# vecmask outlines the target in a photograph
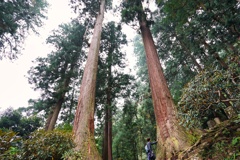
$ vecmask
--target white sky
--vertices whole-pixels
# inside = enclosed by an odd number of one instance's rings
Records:
[[[68,5],[68,0],[61,0],[61,2],[58,0],[48,0],[50,5],[48,11],[48,18],[45,22],[45,24],[42,28],[38,28],[40,35],[38,36],[34,34],[29,35],[25,41],[24,48],[25,48],[22,52],[18,59],[12,62],[8,60],[4,59],[0,62],[0,76],[1,74],[0,83],[0,111],[1,111],[9,107],[17,108],[20,107],[28,107],[28,100],[31,98],[37,98],[40,94],[32,89],[26,77],[27,73],[31,66],[33,66],[32,61],[39,57],[43,57],[47,55],[47,54],[51,52],[52,48],[45,43],[46,39],[53,29],[57,29],[59,24],[64,23],[70,22],[71,18],[74,14]],[[127,32],[131,32],[132,35],[134,31],[131,31],[131,28],[126,28]],[[133,52],[131,48],[126,52]],[[106,20],[109,18],[105,16]],[[133,62],[128,62],[131,63],[133,66]],[[128,38],[134,38],[132,36]]]
[[[66,22],[70,22],[71,15],[73,15],[72,11],[68,5],[68,0],[61,0],[61,2],[58,0],[49,1],[50,5],[48,11],[48,18],[45,22],[45,24],[42,28],[38,28],[40,35],[38,36],[34,34],[29,35],[25,41],[24,48],[25,48],[22,53],[17,60],[11,61],[4,59],[0,62],[0,76],[1,74],[0,83],[0,111],[8,107],[18,108],[19,107],[28,107],[28,100],[31,98],[38,98],[38,93],[33,90],[28,82],[27,78],[23,76],[25,76],[32,65],[32,61],[36,59],[36,58],[40,56],[42,57],[46,55],[51,52],[51,48],[45,44],[46,39],[53,29],[57,29],[58,25]]]

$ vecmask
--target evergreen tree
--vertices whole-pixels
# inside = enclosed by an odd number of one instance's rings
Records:
[[[114,137],[113,142],[114,150],[113,155],[114,153],[114,159],[126,159],[137,160],[138,158],[138,143],[137,145],[138,140],[138,136],[139,132],[137,124],[138,119],[137,118],[137,108],[132,101],[128,100],[124,100],[123,110],[118,112],[116,123],[114,129]]]
[[[28,116],[25,115],[26,108],[20,108],[16,110],[11,109],[13,108],[9,108],[4,111],[4,112],[0,114],[0,129],[3,130],[11,130],[18,134],[17,135],[22,137],[23,138],[28,138],[28,137],[30,134],[31,133],[41,127],[42,127],[42,121],[43,119],[38,116],[34,115]]]
[[[41,98],[33,102],[33,108],[34,106],[39,113],[43,109],[48,116],[45,128],[47,130],[53,130],[59,115],[61,109],[64,103],[70,107],[69,109],[73,107],[76,101],[75,96],[73,93],[75,89],[78,80],[82,73],[82,69],[81,66],[85,59],[85,55],[82,51],[83,43],[83,38],[85,31],[85,27],[80,24],[75,20],[68,24],[60,25],[59,30],[55,30],[52,35],[48,37],[47,42],[53,45],[57,49],[54,51],[45,58],[37,58],[36,62],[38,66],[32,67],[29,71],[29,82],[35,85],[34,89],[42,91]]]
[[[112,159],[112,124],[113,114],[115,110],[117,101],[122,98],[127,97],[129,93],[127,88],[130,87],[131,82],[133,79],[133,77],[129,75],[124,73],[124,70],[126,66],[125,61],[124,63],[125,58],[125,54],[121,52],[121,48],[127,43],[126,39],[126,35],[122,33],[120,25],[117,25],[113,22],[109,22],[103,29],[102,37],[101,39],[100,56],[98,64],[98,68],[96,98],[96,110],[99,116],[99,120],[103,119],[104,126],[100,128],[104,128],[103,145],[102,149],[103,155],[103,159]]]
[[[93,12],[95,11],[97,12],[97,16],[91,41],[89,49],[87,61],[84,70],[84,72],[81,84],[80,93],[77,109],[75,115],[73,128],[74,140],[77,145],[76,146],[75,150],[80,151],[89,159],[97,159],[95,160],[101,159],[101,157],[96,149],[96,145],[94,139],[94,112],[96,84],[97,68],[100,43],[102,28],[103,21],[105,8],[105,0],[101,0],[100,3],[97,1],[83,1],[87,10],[91,10],[91,7],[95,6],[95,3],[100,4],[98,9],[94,8]]]

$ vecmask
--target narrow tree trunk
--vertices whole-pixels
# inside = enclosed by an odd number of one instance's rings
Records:
[[[61,91],[59,92],[62,92],[63,90],[63,92],[59,98],[56,104],[52,109],[51,116],[49,123],[46,129],[46,130],[50,131],[54,129],[58,118],[58,116],[62,107],[62,105],[64,101],[65,96],[67,89],[68,86],[70,82],[70,77],[66,77],[66,80],[65,78],[62,88],[61,86]],[[73,66],[75,65],[70,65],[72,66],[70,70],[71,71],[73,70]],[[66,65],[67,67],[67,64]]]
[[[111,102],[107,105],[109,105],[108,110],[108,160],[112,160],[112,113]]]
[[[55,107],[53,109],[53,113],[49,124],[47,129],[48,131],[52,131],[55,127],[58,117],[60,111],[62,106],[62,104],[64,100],[65,99],[60,99],[57,103]]]
[[[51,107],[50,114],[49,112],[48,117],[46,121],[45,127],[45,131],[47,131],[50,123],[53,115],[53,111]]]
[[[108,160],[108,106],[105,106],[105,115],[104,130],[103,145],[103,149],[102,154],[103,160]]]
[[[95,98],[96,82],[97,68],[98,64],[98,60],[100,41],[102,29],[102,25],[104,16],[105,0],[101,0],[100,9],[99,13],[96,20],[93,36],[91,42],[89,51],[87,61],[85,68],[80,90],[80,95],[74,121],[73,130],[74,136],[74,140],[76,144],[76,150],[81,152],[88,160],[97,160],[101,159],[101,158],[97,150],[94,138],[94,112]]]
[[[178,152],[185,149],[190,146],[184,128],[179,125],[176,115],[176,109],[166,82],[157,53],[152,36],[150,30],[147,25],[145,15],[141,14],[138,18],[140,26],[143,41],[145,50],[148,69],[150,84],[152,95],[155,115],[157,127],[158,147],[157,160],[167,159],[173,156]]]
[[[105,110],[105,119],[104,142],[104,151],[103,160],[112,160],[112,109],[111,105],[112,103],[112,95],[111,97],[112,91],[112,86],[111,81],[112,73],[111,66],[112,65],[108,64],[108,68],[107,81],[108,85],[107,86],[106,93],[107,97],[106,106],[107,106]],[[111,64],[112,58],[112,52],[114,51],[110,51],[108,54],[108,59],[110,59],[109,61]]]

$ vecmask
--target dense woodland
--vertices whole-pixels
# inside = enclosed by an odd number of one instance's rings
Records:
[[[141,160],[146,159],[146,153],[144,149],[148,136],[158,144],[153,147],[157,160],[174,159],[232,160],[240,159],[240,35],[240,2],[236,0],[165,0],[134,0],[117,2],[109,0],[71,0],[69,4],[78,17],[73,19],[69,23],[59,25],[45,41],[55,48],[45,57],[39,57],[34,61],[34,65],[29,69],[27,79],[34,89],[42,94],[38,99],[29,99],[29,106],[20,106],[16,110],[9,108],[0,114],[0,159],[9,160],[25,159],[44,160],[58,160],[62,159],[75,160]],[[30,31],[38,32],[38,28],[44,25],[43,21],[47,16],[48,3],[44,0],[5,0],[0,2],[0,59],[16,59],[20,56],[24,40]],[[134,54],[125,49],[129,44],[126,31],[122,31],[124,25],[131,26],[136,32],[135,38],[131,40],[134,48]],[[129,70],[128,66],[131,60],[127,59],[127,54],[133,54],[136,60],[134,69]],[[116,21],[103,21],[110,14],[114,14]]]

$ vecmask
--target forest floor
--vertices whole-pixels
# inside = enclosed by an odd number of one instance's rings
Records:
[[[227,120],[223,122],[208,130],[204,130],[204,133],[202,134],[197,142],[187,150],[183,152],[178,155],[179,159],[190,160],[240,160],[240,116],[239,116],[229,120]]]

